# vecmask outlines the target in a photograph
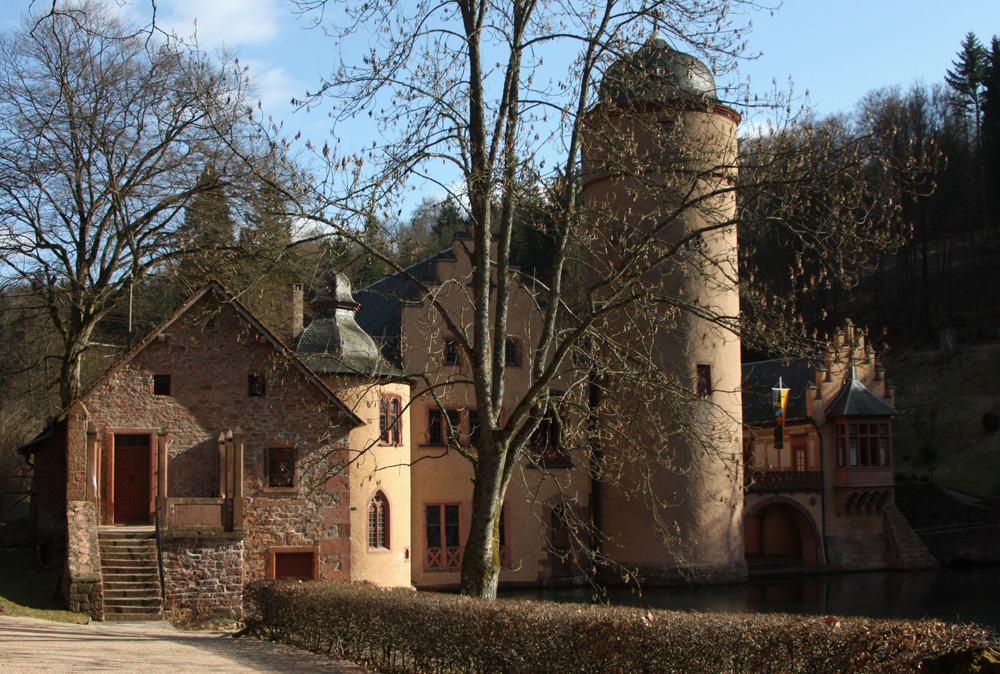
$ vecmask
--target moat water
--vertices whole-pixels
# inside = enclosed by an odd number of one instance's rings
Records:
[[[608,589],[609,604],[689,611],[776,612],[821,615],[858,616],[893,618],[935,618],[949,621],[976,622],[991,628],[1000,636],[1000,566],[913,572],[866,572],[783,578],[754,579],[744,585],[698,588],[643,589],[641,595],[624,590]],[[501,592],[503,597],[586,603],[592,601],[593,589],[582,587],[535,590],[513,590]]]

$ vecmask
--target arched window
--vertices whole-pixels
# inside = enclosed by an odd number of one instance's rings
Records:
[[[386,497],[382,491],[378,491],[372,498],[368,507],[368,541],[370,549],[388,549],[390,544],[389,533],[389,505]]]
[[[380,398],[380,429],[381,435],[380,440],[382,444],[397,445],[402,444],[402,422],[401,418],[402,404],[400,397],[387,395]]]

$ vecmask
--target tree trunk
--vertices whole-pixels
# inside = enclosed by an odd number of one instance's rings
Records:
[[[472,516],[469,535],[463,553],[461,583],[461,593],[468,596],[491,598],[496,598],[500,570],[499,533],[499,516],[502,505],[502,484],[503,452],[491,447],[491,451],[481,452],[477,462],[472,504]]]

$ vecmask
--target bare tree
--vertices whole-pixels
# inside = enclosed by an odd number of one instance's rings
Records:
[[[81,386],[81,364],[99,322],[152,267],[184,253],[191,244],[178,235],[185,207],[201,192],[220,189],[247,172],[245,160],[254,149],[254,127],[245,74],[232,63],[218,62],[167,39],[155,39],[134,30],[97,3],[53,6],[53,10],[28,19],[21,30],[0,38],[0,244],[3,256],[2,275],[6,282],[29,288],[38,310],[48,316],[62,343],[57,355],[59,396],[63,406],[72,400]],[[211,184],[197,179],[207,165],[221,177]]]
[[[713,338],[775,340],[802,326],[763,294],[745,294],[755,305],[754,324],[745,327],[737,305],[711,302],[690,293],[692,278],[708,289],[746,286],[737,274],[734,227],[736,196],[762,207],[743,209],[761,230],[789,225],[793,243],[840,275],[873,239],[879,224],[866,220],[874,205],[859,178],[867,166],[862,144],[812,128],[766,133],[744,158],[754,171],[746,185],[736,181],[735,134],[719,139],[687,122],[688,111],[716,111],[715,89],[682,93],[671,115],[646,113],[664,74],[652,51],[665,48],[647,38],[657,32],[724,71],[742,53],[746,14],[757,3],[721,0],[555,2],[466,0],[437,3],[370,2],[358,5],[299,0],[303,11],[324,11],[336,25],[329,28],[343,45],[369,41],[360,58],[343,61],[309,103],[331,96],[338,123],[362,115],[374,118],[387,142],[353,155],[323,149],[329,172],[316,186],[310,217],[358,240],[376,205],[388,216],[416,181],[434,181],[468,207],[472,269],[467,316],[455,315],[424,280],[399,272],[422,291],[467,363],[480,425],[477,447],[465,453],[475,470],[471,528],[462,559],[462,592],[478,596],[494,596],[500,568],[497,540],[501,505],[513,475],[551,409],[565,416],[562,441],[586,454],[594,478],[646,503],[659,540],[682,556],[693,532],[678,532],[670,513],[671,498],[650,491],[650,482],[665,472],[691,473],[697,456],[711,457],[728,485],[739,485],[739,457],[718,449],[720,437],[731,447],[739,381],[726,381],[728,404],[711,407],[690,374],[665,361],[660,345],[709,325]],[[505,343],[517,273],[511,266],[511,235],[523,203],[547,203],[546,233],[552,242],[552,266],[539,299],[542,327],[528,346],[531,384],[511,399],[505,388]],[[617,185],[619,198],[583,198],[581,184],[599,174]],[[580,545],[610,544],[598,522],[571,521]],[[812,149],[804,137],[821,145],[826,153],[812,161],[800,156]],[[810,233],[807,219],[818,212],[826,225]],[[795,275],[800,254],[785,262]],[[712,76],[697,70],[703,84]],[[620,97],[622,90],[645,94]]]

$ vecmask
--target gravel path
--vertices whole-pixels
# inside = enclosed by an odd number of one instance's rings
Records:
[[[0,616],[0,674],[105,672],[153,674],[201,674],[208,671],[214,674],[258,673],[283,674],[369,674],[367,670],[350,663],[340,662],[288,647],[245,637],[235,639],[224,633],[178,631],[167,622],[145,623],[94,623],[90,625],[74,625],[27,618]]]

